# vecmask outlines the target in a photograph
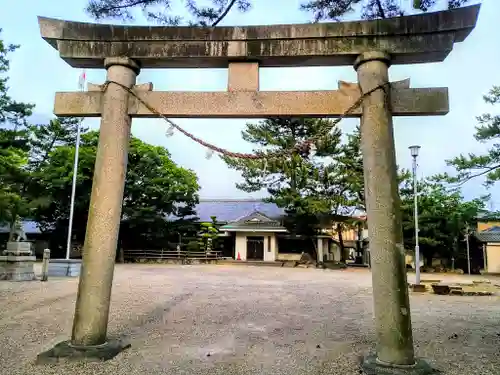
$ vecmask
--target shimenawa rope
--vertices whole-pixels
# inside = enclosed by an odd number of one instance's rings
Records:
[[[363,101],[368,96],[380,89],[385,90],[390,84],[389,82],[379,85],[363,94],[339,117],[332,121],[326,126],[315,136],[299,143],[292,148],[278,151],[271,151],[266,153],[260,152],[255,154],[234,152],[230,151],[207,142],[187,131],[171,120],[159,112],[143,99],[132,89],[120,83],[108,79],[101,87],[101,91],[105,92],[110,83],[114,84],[129,92],[133,96],[152,113],[166,121],[169,125],[200,145],[216,153],[232,158],[255,160],[272,158],[300,152],[306,152],[310,150],[312,145],[323,137],[328,133],[343,119],[354,111]]]

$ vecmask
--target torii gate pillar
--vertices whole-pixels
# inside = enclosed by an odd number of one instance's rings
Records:
[[[390,105],[390,91],[388,87],[388,68],[390,64],[390,56],[382,52],[367,52],[360,55],[355,62],[354,66],[357,72],[361,92],[367,92],[379,86],[387,85],[374,92],[363,101],[362,106],[363,114],[361,120],[361,145],[363,158],[365,197],[370,238],[370,248],[374,302],[375,327],[377,334],[377,355],[366,357],[362,365],[368,372],[378,373],[385,366],[406,368],[411,373],[431,373],[432,369],[422,360],[416,362],[414,353],[406,272],[404,261],[404,249],[399,195],[398,191],[397,172],[392,115]]]
[[[99,139],[96,157],[84,247],[82,267],[79,282],[71,340],[60,343],[50,350],[38,356],[37,361],[41,363],[57,362],[61,358],[68,358],[74,360],[89,358],[104,360],[110,359],[131,345],[106,338],[118,236],[119,232],[128,156],[129,143],[131,131],[131,118],[128,113],[129,93],[123,87],[110,83],[103,94],[102,111]],[[107,70],[107,80],[119,83],[128,88],[134,87],[140,69],[139,64],[130,58],[122,57],[112,57],[104,59],[104,66]]]
[[[131,118],[128,114],[129,93],[117,84],[110,84],[105,91],[103,99],[103,114],[101,119],[99,140],[96,158],[84,248],[83,260],[79,283],[71,341],[73,346],[90,346],[104,344],[106,340],[110,301],[118,236],[120,224],[131,128]],[[104,63],[107,70],[107,80],[116,82],[130,88],[134,86],[139,72],[139,65],[133,60],[123,57],[106,58]]]

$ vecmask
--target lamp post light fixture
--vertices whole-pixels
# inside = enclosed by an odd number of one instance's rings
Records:
[[[415,284],[420,285],[420,263],[419,240],[419,236],[418,213],[418,199],[417,176],[417,158],[421,147],[417,145],[414,145],[409,147],[412,158],[413,183],[414,195],[414,216],[415,238],[415,264],[416,280]]]

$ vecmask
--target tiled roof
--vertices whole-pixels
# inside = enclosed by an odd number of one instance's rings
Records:
[[[479,232],[476,233],[476,238],[483,242],[500,242],[500,226],[493,226],[483,231]]]
[[[271,219],[267,216],[260,212],[256,211],[250,215],[247,215],[231,222],[221,227],[221,230],[258,230],[275,230],[279,231],[286,230],[282,225],[281,227],[280,221],[275,219]]]
[[[196,205],[195,210],[200,221],[211,221],[211,216],[216,216],[218,222],[232,222],[249,215],[255,212],[259,212],[264,215],[272,219],[279,219],[285,215],[285,210],[273,203],[263,202],[262,200],[254,199],[200,199],[199,205]],[[359,217],[364,218],[365,213],[361,211],[349,209],[345,208],[344,212],[339,212],[337,213],[346,215],[348,211],[355,217]],[[175,220],[175,217],[170,217],[171,220]]]
[[[255,200],[213,199],[202,199],[195,209],[198,217],[202,221],[211,221],[210,216],[216,216],[218,222],[232,222],[249,215],[256,211],[257,211],[272,219],[277,219],[284,215],[284,210],[278,207],[276,204],[264,202],[260,200]]]

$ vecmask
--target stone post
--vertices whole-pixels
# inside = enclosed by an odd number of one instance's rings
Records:
[[[41,277],[41,281],[47,281],[48,279],[48,275],[50,256],[50,249],[44,249],[43,254],[42,273]]]
[[[367,221],[369,229],[369,237],[375,320],[377,336],[377,355],[365,358],[364,367],[380,367],[412,368],[416,366],[413,344],[408,290],[404,260],[404,251],[395,152],[392,117],[390,106],[390,87],[386,86],[365,98],[362,105],[361,140],[363,159]],[[388,68],[390,64],[390,57],[382,52],[371,52],[360,55],[355,63],[360,89],[364,93],[380,85],[388,82]]]
[[[323,264],[324,260],[323,259],[323,238],[317,238],[317,264]]]
[[[131,119],[128,113],[128,105],[129,93],[123,88],[111,82],[103,95],[102,115],[89,212],[83,254],[83,259],[78,290],[72,334],[71,345],[78,347],[97,346],[106,343],[107,330],[111,292],[125,181],[131,125]],[[107,80],[114,81],[130,88],[135,84],[139,69],[138,64],[129,58],[105,58],[105,66],[107,70]]]

